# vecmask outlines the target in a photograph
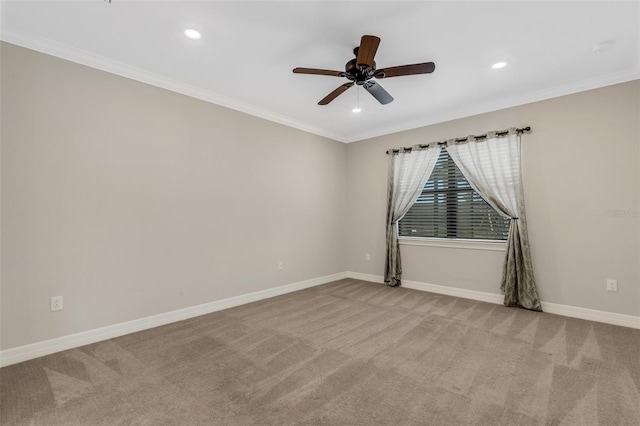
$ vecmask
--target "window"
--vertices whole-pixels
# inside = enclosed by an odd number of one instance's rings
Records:
[[[504,218],[499,214],[472,188],[445,149],[443,149],[438,159],[433,172],[416,202],[399,222],[399,237],[413,237],[503,241],[507,239],[511,220]]]

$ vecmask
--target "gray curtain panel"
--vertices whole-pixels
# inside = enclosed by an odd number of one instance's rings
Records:
[[[508,135],[498,138],[494,132],[489,132],[486,139],[477,141],[472,136],[465,141],[453,140],[447,141],[447,151],[473,188],[477,192],[500,214],[511,219],[511,223],[501,284],[501,290],[505,293],[504,305],[509,306],[517,306],[536,311],[542,311],[534,277],[527,230],[520,160],[520,137],[515,129],[510,129]]]
[[[426,147],[427,148],[415,146],[410,149],[403,149],[395,152],[390,149],[388,157],[388,186],[386,240],[386,260],[384,277],[385,285],[394,286],[400,286],[402,270],[398,238],[398,221],[403,217],[418,198],[434,168],[441,150],[440,146],[434,144]]]

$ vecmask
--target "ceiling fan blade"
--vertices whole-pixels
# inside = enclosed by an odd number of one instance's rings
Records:
[[[326,70],[323,69],[305,68],[298,67],[293,69],[293,73],[307,74],[332,76],[341,77],[345,76],[345,73],[340,71]]]
[[[375,36],[367,35],[362,36],[360,45],[358,49],[356,65],[360,67],[370,68],[373,64],[375,55],[377,51],[380,42],[380,38]]]
[[[384,78],[411,75],[432,73],[435,69],[435,64],[432,62],[428,62],[424,63],[414,64],[408,65],[398,66],[381,69],[376,70],[374,76],[379,79]]]
[[[368,92],[378,100],[381,104],[385,105],[393,101],[394,99],[381,85],[373,81],[367,81],[363,86]]]
[[[354,85],[353,81],[342,85],[333,91],[320,101],[319,100],[318,105],[326,105],[328,104],[345,91]]]

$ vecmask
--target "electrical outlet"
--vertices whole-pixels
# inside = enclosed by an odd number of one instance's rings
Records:
[[[369,253],[366,253],[365,255],[365,259],[366,261],[370,261],[371,259],[371,257]]]
[[[284,265],[283,261],[279,261],[278,266],[278,270],[282,270],[284,269]]]
[[[53,313],[53,311],[58,311],[63,309],[63,297],[61,296],[57,296],[55,297],[51,297],[50,305],[50,309]]]
[[[607,279],[606,284],[607,291],[616,292],[617,292],[617,280],[611,279]]]

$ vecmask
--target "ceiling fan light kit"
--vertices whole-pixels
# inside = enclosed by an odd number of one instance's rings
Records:
[[[372,35],[363,35],[360,45],[353,50],[355,58],[346,63],[344,72],[320,69],[298,67],[293,69],[294,73],[331,76],[346,78],[350,81],[340,86],[317,103],[321,105],[327,105],[341,94],[354,85],[361,86],[383,105],[389,104],[395,99],[378,83],[372,79],[381,79],[401,76],[432,73],[435,69],[435,63],[429,62],[377,69],[374,59],[380,42],[380,38]]]

